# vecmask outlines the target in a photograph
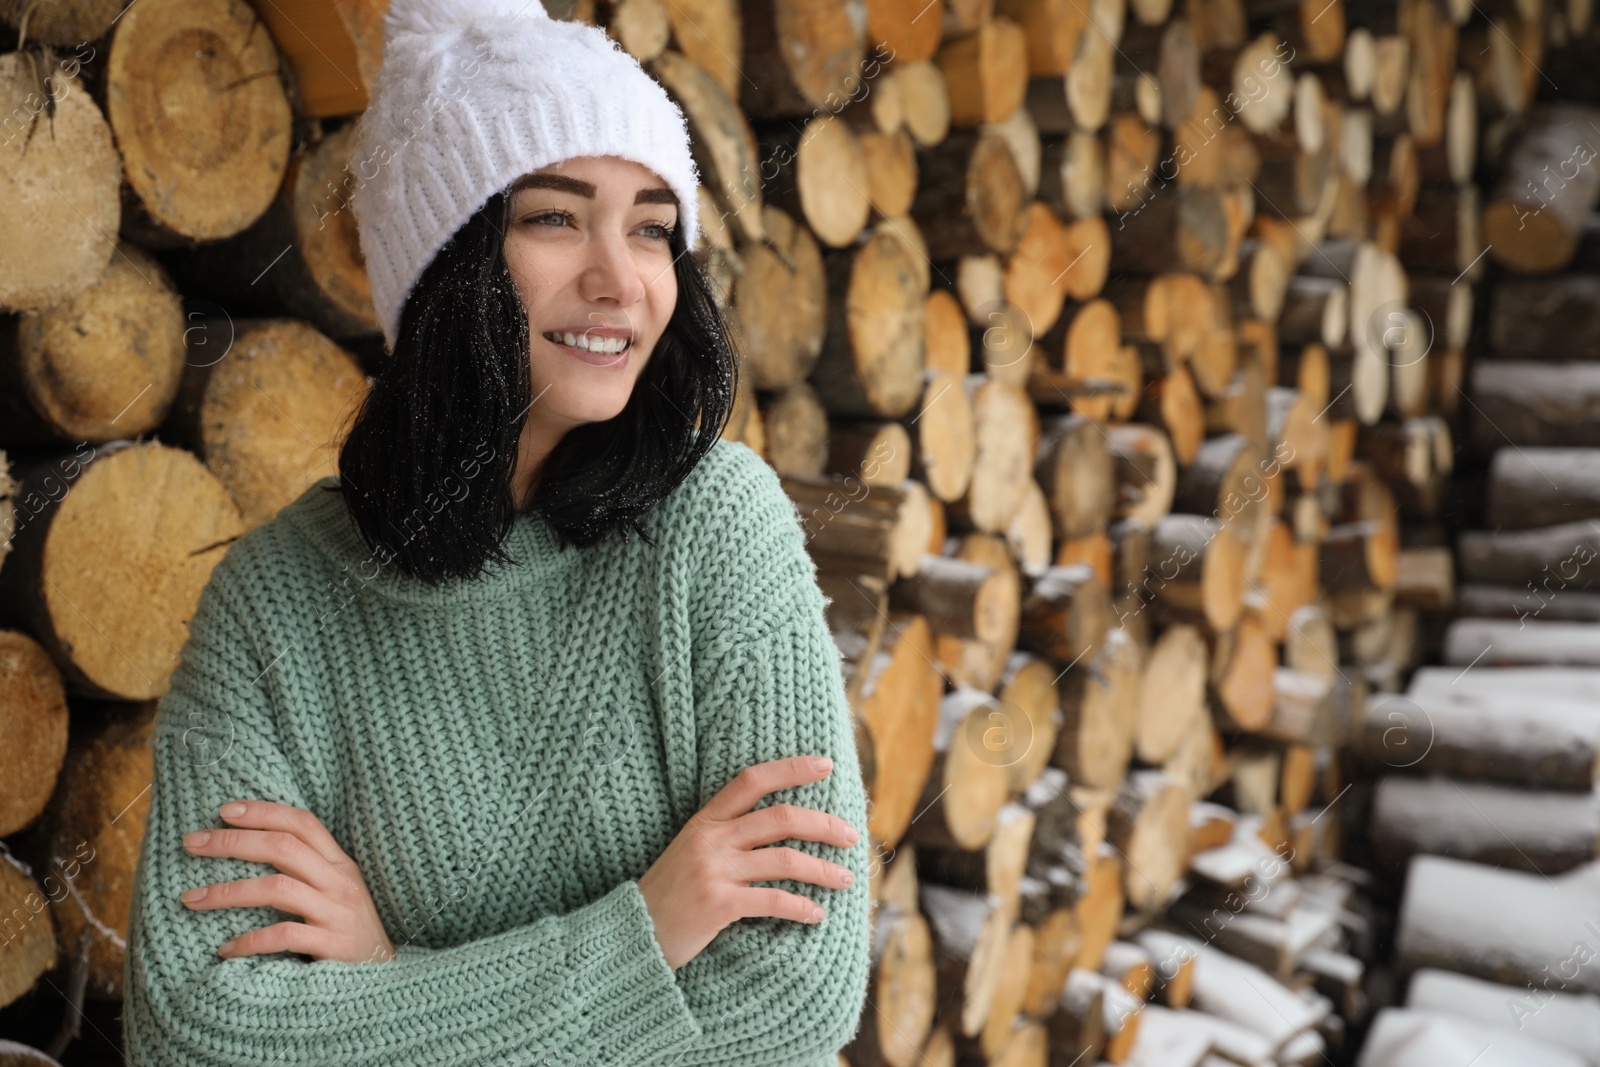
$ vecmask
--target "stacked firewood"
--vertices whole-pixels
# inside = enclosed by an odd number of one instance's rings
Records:
[[[1590,398],[1600,339],[1600,107],[1560,101],[1535,106],[1484,153],[1483,169],[1494,190],[1482,214],[1488,257],[1499,269],[1484,287],[1488,308],[1468,376],[1462,448],[1481,475],[1464,499],[1468,516],[1454,546],[1459,587],[1432,606],[1454,605],[1438,646],[1440,665],[1417,669],[1401,693],[1373,703],[1366,746],[1377,770],[1369,821],[1374,859],[1385,875],[1404,874],[1394,942],[1396,970],[1410,976],[1404,1004],[1378,1013],[1361,1062],[1377,1067],[1443,1062],[1493,1046],[1495,1063],[1577,1066],[1600,1063],[1600,989],[1592,964],[1599,954],[1600,804],[1596,774],[1600,745],[1600,601],[1593,590],[1600,550],[1599,421]],[[1448,550],[1418,549],[1429,584],[1442,594]]]
[[[952,129],[935,141],[911,112],[886,120],[915,47],[880,24],[874,31],[896,58],[847,105],[775,116],[744,98],[758,145],[774,145],[767,196],[814,238],[825,266],[795,269],[814,315],[804,360],[759,372],[749,441],[765,446],[809,524],[858,708],[883,858],[876,993],[851,1063],[982,1062],[1296,1063],[1357,1054],[1346,1029],[1371,1021],[1363,960],[1377,954],[1360,872],[1338,864],[1345,786],[1377,769],[1380,823],[1396,786],[1423,790],[1400,817],[1414,842],[1379,841],[1385,858],[1456,849],[1448,835],[1478,797],[1401,770],[1451,770],[1400,696],[1429,622],[1456,610],[1448,485],[1464,421],[1482,416],[1463,401],[1476,284],[1491,270],[1529,270],[1558,222],[1593,210],[1592,168],[1538,233],[1506,225],[1540,210],[1523,188],[1545,162],[1586,163],[1577,112],[1536,105],[1524,45],[1586,13],[1327,4],[1244,11],[1231,38],[1217,9],[1062,11],[1003,4],[965,31],[950,8],[932,62],[947,79]],[[1459,1033],[1418,996],[1407,1013],[1385,1012],[1367,1056],[1386,1067],[1435,1062]],[[1522,767],[1523,784],[1558,789],[1548,749],[1592,770],[1596,736],[1569,724]],[[1487,927],[1508,896],[1479,900],[1470,926],[1455,920],[1443,881],[1407,898],[1458,936]],[[1552,850],[1594,847],[1590,798],[1573,798]],[[913,143],[915,192],[877,147],[903,132]],[[940,488],[970,434],[971,480]],[[744,321],[762,339],[774,337],[764,300]],[[917,252],[885,270],[886,234]],[[1507,760],[1505,735],[1486,731],[1479,750]],[[1551,522],[1506,493],[1521,526]],[[855,169],[840,122],[858,134],[866,167]],[[1524,420],[1539,426],[1552,400],[1527,400]],[[1009,19],[1030,31],[1008,63]],[[1220,1023],[1235,1023],[1257,1043],[1229,1044]],[[998,578],[1016,606],[995,622]],[[1007,89],[1006,71],[1027,63],[1027,85]],[[1572,397],[1565,424],[1581,428],[1588,412]],[[903,647],[926,621],[935,646]],[[996,158],[1009,146],[1022,188]]]
[[[1477,1031],[1447,1016],[1560,963],[1484,933],[1516,907],[1551,925],[1584,912],[1595,833],[1593,685],[1580,670],[1525,679],[1511,663],[1585,664],[1600,611],[1575,577],[1524,626],[1525,592],[1583,547],[1600,498],[1583,449],[1600,446],[1590,414],[1600,246],[1589,227],[1600,167],[1577,151],[1594,111],[1540,104],[1540,61],[1595,46],[1586,4],[1447,0],[947,0],[937,3],[550,1],[552,14],[603,24],[683,105],[697,147],[705,264],[744,353],[739,403],[726,433],[767,457],[795,503],[828,600],[871,799],[875,974],[849,1064],[1276,1065],[1350,1059],[1375,1006],[1367,963],[1380,949],[1366,871],[1343,861],[1357,795],[1371,793],[1375,847],[1390,871],[1412,863],[1400,933],[1404,966],[1458,970],[1413,981],[1407,1012],[1382,1012],[1372,1067],[1408,1067],[1408,1033],[1447,1043]],[[381,60],[381,0],[150,0],[50,5],[0,0],[23,44],[0,58],[0,408],[0,560],[3,736],[0,830],[37,861],[0,864],[0,904],[30,918],[0,949],[0,1006],[21,999],[54,967],[70,966],[72,993],[114,1003],[150,768],[149,728],[202,586],[229,544],[335,468],[339,440],[383,358],[350,208],[352,126]],[[1493,456],[1485,526],[1450,550],[1456,441]],[[1416,675],[1429,625],[1459,608],[1481,617],[1448,633],[1449,676]],[[1573,1000],[1543,1017],[1584,1019],[1589,1002]]]
[[[202,587],[231,542],[296,497],[311,480],[335,471],[336,432],[368,388],[361,362],[334,339],[370,335],[376,326],[348,215],[323,207],[325,188],[343,173],[343,128],[309,140],[294,80],[285,81],[275,38],[247,4],[225,2],[5,2],[0,4],[7,51],[0,55],[0,425],[0,612],[8,629],[0,631],[0,834],[7,839],[0,879],[6,934],[0,942],[0,1005],[10,1005],[0,1060],[45,1064],[81,1034],[71,1062],[121,1062],[114,1044],[128,909],[149,798],[154,702],[164,693]],[[246,304],[200,303],[175,268],[188,251],[214,256],[218,278],[251,290],[266,318],[245,318]],[[270,246],[267,259],[252,269],[247,258]]]

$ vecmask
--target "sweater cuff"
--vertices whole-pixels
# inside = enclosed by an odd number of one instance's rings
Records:
[[[636,879],[629,879],[614,888],[592,906],[575,912],[570,944],[571,980],[581,1002],[580,1013],[595,1035],[613,1035],[622,1062],[643,1063],[701,1041],[704,1035],[683,994],[655,934],[653,921]]]

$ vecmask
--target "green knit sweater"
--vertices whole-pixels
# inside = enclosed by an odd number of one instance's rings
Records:
[[[533,513],[519,515],[505,547],[520,565],[436,590],[375,564],[330,476],[231,546],[204,589],[157,719],[151,804],[130,913],[123,1026],[130,1065],[628,1065],[830,1065],[858,1028],[870,963],[866,800],[839,664],[797,515],[772,470],[749,447],[720,439],[689,478],[641,521],[658,545],[615,537],[590,550],[560,549],[554,528]],[[819,925],[767,917],[734,921],[679,971],[668,966],[637,883],[689,818],[747,765],[813,752],[834,759],[831,775],[763,798],[832,812],[864,833],[851,849],[792,839],[785,844],[849,867],[857,879],[844,891],[790,880],[769,883],[817,901],[828,915]],[[223,825],[217,809],[231,799],[269,799],[313,811],[358,865],[398,953],[392,962],[345,963],[286,953],[223,959],[216,948],[239,933],[299,917],[267,907],[192,911],[178,897],[188,888],[273,873],[267,864],[188,854],[182,835]]]

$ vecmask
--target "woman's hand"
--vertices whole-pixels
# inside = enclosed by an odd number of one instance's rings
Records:
[[[186,834],[184,845],[192,855],[237,858],[269,864],[282,873],[194,888],[181,895],[186,905],[196,910],[268,906],[305,918],[305,922],[282,922],[243,934],[219,947],[219,955],[233,957],[285,951],[345,962],[385,962],[394,959],[395,950],[384,929],[360,871],[314,813],[288,805],[264,801],[242,801],[222,806],[221,815],[231,826]],[[202,843],[197,839],[207,831],[210,837]]]
[[[667,963],[675,970],[699,954],[724,927],[741,918],[768,916],[816,923],[825,915],[806,897],[772,887],[753,887],[752,882],[790,879],[837,889],[850,886],[854,875],[846,868],[790,847],[758,848],[789,838],[818,841],[848,848],[860,838],[858,830],[834,815],[785,803],[751,811],[760,798],[777,790],[819,780],[831,772],[831,761],[814,768],[811,757],[795,757],[757,764],[745,769],[693,816],[658,859],[638,880]]]

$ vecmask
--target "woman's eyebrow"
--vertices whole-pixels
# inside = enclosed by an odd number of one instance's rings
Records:
[[[552,174],[524,175],[513,184],[509,196],[527,188],[545,188],[572,193],[593,200],[597,190],[594,184],[569,176]],[[668,186],[640,189],[635,196],[634,204],[657,203],[678,204],[678,197]]]
[[[664,186],[638,190],[634,202],[635,204],[656,203],[678,205],[678,199],[675,193],[669,188]]]

